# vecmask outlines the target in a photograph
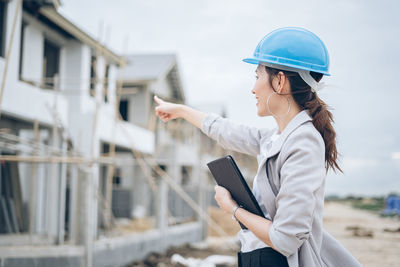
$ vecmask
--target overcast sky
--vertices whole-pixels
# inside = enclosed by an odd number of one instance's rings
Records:
[[[251,55],[260,39],[269,32],[279,27],[292,26],[304,27],[314,32],[324,41],[330,54],[332,77],[322,79],[329,85],[318,95],[333,108],[339,148],[344,175],[328,174],[326,193],[344,195],[351,193],[362,195],[378,195],[400,190],[400,159],[394,159],[392,154],[400,151],[400,108],[399,104],[400,46],[400,1],[389,0],[283,1],[200,0],[194,1],[174,0],[164,1],[112,0],[63,0],[62,13],[95,37],[99,37],[117,53],[176,53],[188,103],[192,105],[211,103],[225,106],[229,117],[235,121],[261,127],[276,127],[273,118],[257,118],[254,96],[250,92],[255,81],[254,74],[255,66],[244,63],[242,59]],[[101,35],[99,29],[102,23],[104,31]]]

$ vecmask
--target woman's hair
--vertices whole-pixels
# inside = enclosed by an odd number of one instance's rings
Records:
[[[315,127],[321,135],[325,144],[325,164],[326,172],[330,168],[335,172],[337,170],[342,171],[337,162],[337,158],[338,154],[336,146],[336,133],[332,125],[333,121],[332,113],[328,109],[327,104],[319,98],[317,94],[311,91],[311,87],[302,79],[298,73],[289,71],[284,71],[268,67],[264,67],[269,75],[269,81],[272,87],[272,79],[281,71],[285,74],[289,81],[291,88],[291,93],[295,101],[301,108],[308,109],[313,119],[313,123]],[[318,82],[322,79],[323,74],[314,72],[310,72],[311,76]]]

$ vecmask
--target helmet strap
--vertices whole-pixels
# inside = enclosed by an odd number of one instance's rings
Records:
[[[323,82],[319,83],[311,76],[310,71],[304,70],[299,70],[297,71],[302,79],[310,86],[312,91],[315,92],[321,90],[325,85],[325,83]]]
[[[322,82],[318,82],[311,76],[310,71],[306,70],[303,70],[286,66],[276,64],[272,64],[267,62],[260,62],[259,64],[269,67],[281,70],[284,70],[298,73],[305,83],[306,83],[310,86],[312,91],[315,92],[321,90],[325,85],[326,84]]]

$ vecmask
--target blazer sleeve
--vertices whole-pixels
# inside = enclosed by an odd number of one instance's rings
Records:
[[[317,133],[304,131],[292,137],[289,136],[281,151],[284,155],[283,162],[280,172],[281,186],[275,201],[277,210],[269,231],[269,237],[274,247],[285,256],[289,256],[295,253],[297,250],[309,236],[312,227],[315,207],[321,201],[323,206],[323,194],[315,194],[323,186],[326,175],[325,166],[325,148],[323,138]]]
[[[261,130],[255,127],[251,127],[235,123],[214,113],[208,113],[202,123],[201,129],[203,133],[218,142],[219,145],[226,149],[232,150],[251,155],[256,156],[260,153],[260,140],[262,136]],[[264,131],[268,131],[267,129],[263,129]]]

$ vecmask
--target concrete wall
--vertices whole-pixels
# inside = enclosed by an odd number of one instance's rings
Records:
[[[6,85],[7,86],[13,85],[14,81],[18,78],[18,74],[19,62],[18,64],[19,56],[19,37],[18,35],[19,31],[17,30],[14,36],[14,40],[10,57],[10,62],[8,68],[8,77]],[[6,30],[5,28],[6,35],[5,42],[6,45],[5,50],[5,54],[6,54],[8,46],[11,36],[11,26],[13,22],[15,12],[17,5],[17,1],[12,1],[7,4]],[[4,65],[4,58],[0,58],[0,73],[3,73]],[[20,13],[17,19],[16,29],[19,29],[21,24],[21,15]],[[4,105],[4,98],[1,105]]]
[[[37,246],[35,247],[22,247],[4,248],[0,250],[0,266],[5,267],[49,267],[60,266],[67,267],[65,266],[78,267],[83,266],[84,261],[83,259],[84,251],[83,247],[61,246],[55,247],[51,247]]]
[[[19,81],[18,75],[19,71],[19,58],[21,22],[21,12],[17,22],[10,57],[3,99],[2,100],[2,112],[6,113],[19,118],[27,120],[31,120],[38,119],[40,122],[51,125],[53,121],[52,109],[57,98],[57,111],[63,124],[67,124],[68,113],[67,110],[67,103],[64,97],[60,96],[55,97],[56,93],[53,91],[44,90],[26,83]],[[25,76],[40,79],[42,74],[43,40],[42,32],[38,29],[32,26],[28,26],[24,29],[27,35],[24,44],[23,53],[27,55],[24,59],[22,70]],[[9,41],[12,22],[15,12],[17,0],[8,2],[7,31],[6,43],[8,44]],[[0,58],[0,72],[3,73],[5,58]]]
[[[128,100],[128,121],[141,127],[147,128],[148,126],[150,115],[150,107],[151,99],[149,90],[146,85],[143,89],[139,89],[137,93],[133,95],[127,96],[123,98]]]
[[[124,236],[123,238],[115,238],[102,241],[97,241],[95,247],[94,266],[98,267],[109,266],[123,266],[134,261],[143,260],[150,252],[165,252],[169,246],[178,246],[187,243],[199,241],[203,239],[200,223],[189,223],[187,224],[171,227],[164,233],[159,231],[160,230],[149,231],[145,233],[128,236]]]
[[[169,193],[168,198],[168,202],[169,210],[171,213],[171,215],[180,221],[186,221],[190,219],[195,219],[196,217],[196,212],[174,191],[170,190]],[[197,203],[199,203],[199,198],[198,194],[200,188],[191,186],[192,187],[184,187],[185,192]]]
[[[22,71],[21,75],[23,79],[35,81],[39,82],[43,76],[42,73],[43,67],[42,69],[43,49],[44,41],[42,33],[39,29],[32,25],[27,25],[24,29],[23,33],[24,35],[24,41],[22,50],[23,54],[23,58]]]

